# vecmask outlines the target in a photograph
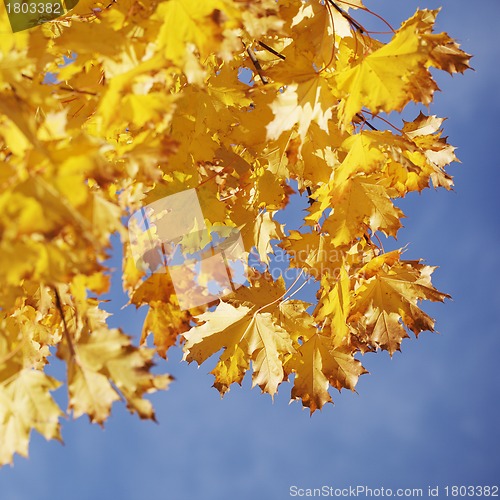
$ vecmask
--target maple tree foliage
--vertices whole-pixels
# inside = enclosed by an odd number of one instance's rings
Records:
[[[216,387],[223,395],[251,369],[254,384],[273,396],[282,382],[291,379],[293,397],[313,412],[332,400],[328,388],[353,390],[364,368],[354,355],[381,349],[393,354],[410,331],[434,330],[434,321],[418,307],[421,300],[442,301],[448,296],[431,286],[432,267],[402,258],[402,249],[385,253],[376,234],[396,236],[404,215],[393,200],[431,186],[452,189],[452,180],[444,168],[457,158],[442,132],[443,119],[423,114],[398,126],[387,123],[387,113],[401,111],[411,102],[429,105],[437,88],[430,69],[464,73],[471,58],[446,34],[432,31],[438,11],[420,10],[385,37],[373,35],[355,19],[358,12],[371,13],[359,0],[203,0],[121,0],[109,1],[82,0],[68,14],[30,30],[8,35],[8,18],[2,10],[0,37],[0,409],[0,464],[10,463],[15,453],[26,456],[32,428],[48,439],[61,439],[59,419],[67,412],[101,424],[108,418],[113,403],[119,399],[142,418],[155,418],[146,394],[167,388],[172,378],[151,373],[155,352],[165,359],[169,348],[181,343],[187,362],[203,363],[218,353],[213,372]],[[148,274],[133,258],[124,224],[128,215],[150,202],[170,194],[195,188],[209,227],[238,228],[257,265],[249,269],[248,284],[217,302],[186,311],[180,309],[169,274]],[[100,297],[109,289],[110,270],[106,267],[111,235],[119,233],[124,250],[122,281],[132,305],[149,307],[139,346],[120,330],[108,328]],[[319,288],[315,305],[292,298],[297,284],[274,278],[268,269],[271,253],[280,251],[289,258],[289,266]],[[293,185],[311,201],[300,228],[277,223],[276,214],[287,208]],[[65,381],[56,380],[44,372],[54,354],[68,367]],[[51,394],[65,382],[70,407],[63,412]],[[243,68],[254,75],[248,84],[241,75]],[[151,334],[155,348],[145,345]]]

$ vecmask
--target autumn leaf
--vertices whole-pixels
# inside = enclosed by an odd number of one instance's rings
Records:
[[[331,235],[332,243],[336,246],[347,244],[364,233],[364,228],[368,227],[374,232],[381,230],[387,235],[394,236],[402,225],[400,219],[404,216],[401,210],[394,206],[381,179],[374,176],[368,176],[358,175],[342,185],[338,186],[334,180],[328,187],[332,188],[326,195],[334,210],[326,219],[322,226],[323,230]],[[307,217],[311,220],[319,220],[321,212],[314,213]],[[323,190],[318,196],[318,202],[324,203],[321,197]]]
[[[199,365],[222,348],[226,348],[213,372],[216,377],[215,384],[224,394],[232,383],[236,382],[240,384],[249,366],[247,359],[251,359],[253,366],[253,385],[259,385],[263,391],[268,393],[272,396],[276,393],[278,385],[283,381],[283,358],[293,351],[292,343],[287,332],[276,322],[271,313],[255,311],[246,306],[236,307],[222,301],[213,313],[205,313],[196,319],[205,324],[194,328],[184,334],[186,341],[185,349],[187,362],[195,360]],[[211,322],[205,322],[208,318]]]
[[[407,23],[398,30],[391,41],[360,60],[357,65],[343,69],[334,77],[342,98],[340,109],[341,119],[346,125],[364,106],[375,113],[382,111],[388,112],[392,110],[400,111],[414,96],[412,92],[415,80],[419,82],[421,91],[417,98],[425,103],[430,103],[436,87],[432,83],[431,78],[424,65],[430,53],[412,23]]]
[[[325,404],[332,401],[328,389],[330,385],[340,390],[344,387],[353,391],[360,375],[366,372],[359,361],[354,358],[350,349],[342,348],[334,348],[329,337],[317,332],[305,338],[302,345],[298,349],[296,354],[292,356],[286,364],[286,370],[295,373],[294,386],[292,390],[292,399],[301,399],[304,405],[310,409],[311,414],[317,409],[321,409]]]
[[[31,430],[35,429],[47,439],[54,439],[61,440],[59,419],[63,413],[49,393],[60,387],[61,383],[39,371],[25,369],[10,383],[0,386],[0,443],[0,464],[10,463],[15,452],[27,458],[28,454],[28,447]]]
[[[345,267],[341,265],[336,283],[332,286],[328,280],[324,278],[322,280],[321,297],[315,315],[316,321],[321,322],[329,318],[329,327],[332,332],[331,338],[334,346],[341,346],[348,340],[349,332],[348,319],[351,305],[350,286],[351,281]]]
[[[166,388],[170,380],[169,376],[153,376],[148,372],[152,364],[153,351],[143,348],[139,349],[131,346],[130,339],[117,330],[97,330],[88,335],[83,335],[78,342],[68,344],[60,349],[59,356],[68,361],[68,384],[70,399],[69,405],[76,418],[86,413],[92,421],[101,424],[108,418],[112,404],[123,396],[131,412],[135,412],[142,418],[154,419],[154,413],[150,402],[142,398],[145,393]]]
[[[378,347],[388,351],[392,355],[396,350],[400,350],[401,341],[408,336],[401,322],[417,335],[424,330],[434,331],[434,321],[417,306],[418,301],[425,299],[442,302],[450,296],[436,290],[431,284],[430,276],[435,268],[421,264],[417,261],[408,261],[394,260],[394,256],[400,256],[397,251],[374,258],[370,264],[359,272],[368,272],[357,291],[351,311],[352,316],[349,320],[358,324],[362,338]]]
[[[196,311],[180,310],[173,283],[168,273],[155,273],[142,282],[131,297],[131,303],[139,307],[148,303],[149,309],[143,327],[141,338],[141,343],[145,343],[151,332],[154,338],[154,344],[158,353],[161,357],[166,358],[168,349],[175,345],[180,334],[190,329],[192,325],[193,317]]]
[[[272,103],[271,108],[275,117],[273,121],[267,125],[267,140],[277,139],[284,132],[290,130],[296,126],[299,136],[304,139],[313,122],[317,123],[322,130],[327,130],[329,121],[332,116],[332,109],[337,102],[332,94],[324,78],[320,75],[313,72],[310,78],[304,82],[289,84],[283,92],[278,93],[277,99]]]

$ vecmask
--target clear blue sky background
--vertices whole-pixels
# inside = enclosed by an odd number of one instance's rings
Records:
[[[498,259],[500,246],[499,209],[500,32],[500,2],[493,0],[474,2],[467,0],[390,0],[366,3],[396,25],[418,7],[444,6],[437,26],[458,39],[466,51],[474,54],[473,65],[476,71],[457,77],[439,76],[441,90],[431,111],[439,116],[449,116],[445,129],[463,164],[451,167],[456,183],[455,192],[429,190],[399,203],[408,216],[399,239],[402,245],[410,241],[407,258],[425,257],[427,263],[440,266],[434,277],[436,287],[453,295],[453,301],[424,308],[437,320],[438,335],[423,332],[418,340],[404,341],[402,354],[397,353],[392,360],[385,353],[366,355],[362,360],[371,374],[361,377],[357,393],[334,394],[335,406],[329,405],[312,417],[297,403],[288,406],[289,387],[283,385],[274,403],[257,389],[233,387],[223,401],[211,386],[210,365],[199,369],[180,362],[180,351],[172,352],[167,368],[177,379],[168,392],[153,396],[159,424],[138,421],[117,404],[105,430],[89,424],[86,418],[63,423],[64,446],[33,435],[29,461],[18,457],[14,467],[0,470],[0,500],[8,500],[195,499],[206,500],[280,500],[289,498],[289,486],[308,487],[362,485],[397,488],[500,483],[500,380],[497,367],[500,344],[498,316],[500,301]],[[114,326],[121,325],[128,334],[139,334],[143,314],[119,310],[125,301],[116,281],[113,292]]]

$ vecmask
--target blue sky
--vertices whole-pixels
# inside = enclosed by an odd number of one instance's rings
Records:
[[[371,374],[361,377],[356,393],[333,394],[335,403],[310,418],[297,402],[288,406],[289,388],[284,384],[274,403],[246,381],[243,388],[235,387],[222,401],[211,385],[210,366],[200,368],[180,362],[180,351],[172,352],[166,369],[177,378],[168,392],[153,396],[159,424],[139,421],[118,404],[104,430],[82,419],[63,423],[64,446],[33,435],[29,460],[16,458],[15,467],[0,470],[0,500],[170,499],[174,500],[289,499],[289,487],[353,486],[425,488],[431,485],[500,485],[500,381],[497,365],[500,347],[498,265],[500,244],[499,205],[500,160],[498,155],[500,107],[499,89],[500,1],[395,0],[380,2],[366,0],[367,4],[396,25],[405,16],[411,15],[417,6],[433,8],[443,5],[437,28],[451,33],[474,58],[472,64],[476,71],[453,77],[439,75],[438,81],[443,92],[437,94],[431,113],[448,117],[444,129],[462,162],[449,169],[455,177],[455,192],[428,190],[398,203],[408,216],[398,237],[402,245],[410,242],[407,258],[425,258],[427,263],[439,266],[434,278],[435,286],[453,296],[453,301],[424,307],[437,321],[439,335],[423,332],[418,340],[405,340],[402,351],[390,359],[386,353],[368,354],[361,359]],[[112,322],[131,334],[139,333],[144,312],[118,311],[124,302],[115,283],[112,304],[117,314]]]

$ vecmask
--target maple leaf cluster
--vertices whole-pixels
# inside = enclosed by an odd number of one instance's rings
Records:
[[[381,43],[355,20],[356,9],[367,10],[359,0],[253,0],[119,0],[112,3],[84,0],[64,16],[27,31],[0,37],[0,411],[0,465],[11,462],[15,453],[27,455],[30,432],[35,429],[48,439],[61,439],[59,419],[64,413],[50,394],[64,382],[69,393],[69,412],[101,424],[108,418],[113,403],[119,399],[142,418],[155,418],[146,394],[167,388],[171,377],[151,373],[155,353],[166,359],[168,348],[182,343],[186,360],[201,363],[222,350],[213,372],[216,388],[223,394],[251,368],[254,384],[273,396],[282,382],[293,378],[292,396],[314,411],[330,401],[329,387],[353,389],[364,370],[354,354],[382,349],[394,354],[409,331],[433,330],[435,322],[418,307],[421,300],[443,301],[447,295],[434,289],[429,278],[434,268],[402,258],[402,250],[384,253],[376,233],[396,237],[403,215],[392,200],[433,185],[451,190],[452,180],[444,168],[457,158],[442,134],[442,119],[422,114],[398,127],[386,124],[386,113],[401,111],[411,102],[429,105],[437,88],[430,68],[453,73],[466,71],[470,58],[448,34],[432,32],[437,11],[419,10]],[[149,274],[135,263],[124,224],[128,216],[152,201],[188,189],[196,189],[208,227],[237,228],[260,266],[249,269],[248,283],[216,303],[181,311],[169,273]],[[109,290],[110,237],[120,235],[124,251],[122,281],[132,305],[149,307],[138,347],[121,329],[109,329],[100,297]],[[292,267],[319,284],[316,305],[295,300],[289,283],[272,277],[270,256],[276,249],[276,241]],[[288,207],[292,180],[311,202],[300,228],[278,224],[276,214]],[[45,373],[52,354],[68,367],[65,381],[59,381]],[[10,30],[5,10],[0,12],[0,34]],[[145,345],[152,334],[155,349]]]

